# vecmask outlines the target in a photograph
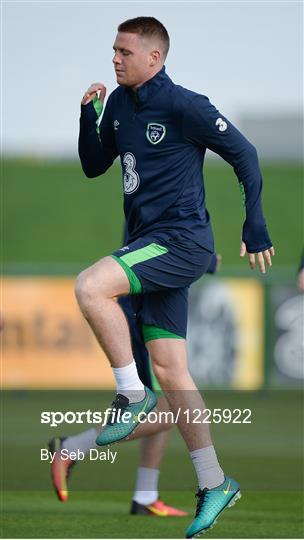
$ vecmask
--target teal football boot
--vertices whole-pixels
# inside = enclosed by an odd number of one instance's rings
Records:
[[[147,387],[145,387],[145,396],[143,400],[134,403],[130,403],[128,398],[118,393],[112,404],[112,408],[108,416],[109,420],[101,432],[96,439],[96,444],[99,446],[109,445],[120,441],[129,437],[136,428],[140,422],[157,404],[157,399],[154,393]]]
[[[198,537],[212,527],[216,523],[217,519],[225,509],[225,508],[233,506],[237,500],[241,497],[240,488],[239,484],[231,478],[226,477],[223,483],[215,488],[199,490],[196,495],[197,499],[197,507],[195,517],[193,521],[188,528],[186,532],[186,538]]]

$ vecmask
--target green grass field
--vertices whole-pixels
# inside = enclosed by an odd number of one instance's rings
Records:
[[[165,518],[134,516],[128,515],[131,493],[96,492],[74,493],[71,501],[61,504],[55,500],[51,493],[29,492],[17,493],[7,493],[5,505],[7,511],[4,527],[4,537],[17,538],[184,538],[184,532],[191,518]],[[303,500],[300,494],[280,492],[273,493],[245,492],[242,499],[232,508],[227,510],[219,520],[215,528],[208,532],[205,538],[303,538],[303,530],[301,526],[301,514],[303,510]],[[193,493],[167,492],[165,496],[167,501],[193,513]]]
[[[40,424],[41,410],[101,410],[109,403],[110,395],[96,392],[38,392],[4,392],[2,398],[5,440],[2,456],[3,471],[2,486],[5,493],[3,497],[3,537],[28,538],[182,538],[190,518],[162,518],[129,516],[128,513],[138,459],[138,443],[134,441],[110,447],[119,453],[115,464],[87,460],[78,464],[72,473],[70,484],[71,491],[70,500],[64,504],[59,502],[52,491],[48,463],[40,461],[40,448],[46,447],[47,440],[54,435],[70,434],[81,431],[88,426],[69,426],[54,428]],[[220,460],[227,472],[238,479],[242,487],[243,497],[235,507],[226,511],[216,526],[208,535],[213,538],[301,538],[304,532],[302,518],[303,502],[301,498],[302,479],[301,474],[303,443],[303,427],[301,422],[303,401],[302,392],[277,390],[255,393],[224,391],[209,391],[205,394],[208,407],[249,407],[252,411],[252,425],[218,424],[211,426]],[[194,504],[195,477],[183,442],[174,428],[162,467],[160,483],[161,494],[166,501],[178,505],[193,514]]]
[[[51,273],[56,268],[80,268],[117,249],[121,243],[123,217],[120,168],[114,165],[101,179],[87,180],[77,162],[49,162],[25,160],[3,160],[4,227],[4,261],[8,264],[8,271],[13,268],[31,269],[42,263],[45,270]],[[302,228],[303,190],[301,166],[293,164],[266,164],[262,165],[264,183],[264,210],[272,240],[277,252],[274,271],[282,265],[297,267],[302,246],[301,232]],[[216,250],[223,254],[223,270],[240,265],[239,252],[239,242],[244,215],[238,184],[231,168],[223,162],[209,163],[205,167],[207,206],[211,215],[216,242]]]

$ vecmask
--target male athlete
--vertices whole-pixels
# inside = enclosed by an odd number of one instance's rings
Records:
[[[96,439],[98,445],[107,445],[130,436],[138,424],[139,415],[151,411],[156,405],[156,395],[140,381],[133,357],[128,324],[116,297],[131,295],[155,372],[177,421],[178,427],[186,443],[197,474],[199,487],[196,515],[185,534],[190,538],[211,527],[226,507],[232,505],[240,496],[240,488],[236,481],[225,476],[218,462],[207,423],[188,422],[195,409],[205,410],[205,405],[188,371],[186,349],[188,287],[207,271],[214,249],[210,218],[206,209],[202,170],[206,148],[210,148],[234,167],[244,198],[247,216],[242,230],[241,257],[248,253],[250,266],[254,269],[256,256],[260,271],[265,273],[265,263],[270,266],[274,251],[267,231],[261,203],[262,181],[255,149],[221,113],[203,96],[175,85],[165,72],[164,63],[169,47],[169,36],[163,25],[153,17],[139,17],[120,24],[114,46],[114,65],[118,86],[109,97],[99,128],[97,124],[107,89],[100,83],[92,84],[83,98],[80,122],[79,153],[84,173],[91,178],[104,174],[119,154],[123,172],[124,209],[128,227],[128,244],[79,274],[76,285],[76,294],[80,308],[109,359],[117,385],[117,395],[112,407],[119,413],[114,421],[108,424]]]

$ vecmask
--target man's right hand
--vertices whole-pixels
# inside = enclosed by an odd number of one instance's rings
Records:
[[[256,261],[255,256],[257,257],[257,262],[260,272],[264,274],[266,271],[265,264],[270,267],[272,266],[272,262],[271,257],[275,256],[275,251],[273,245],[268,249],[261,252],[253,253],[248,253],[245,242],[241,239],[240,257],[245,257],[246,251],[248,254],[250,267],[253,271],[256,265]]]
[[[106,93],[106,87],[101,83],[93,83],[88,89],[84,95],[81,102],[82,105],[86,105],[93,100],[95,96],[99,93],[99,100],[103,103]]]

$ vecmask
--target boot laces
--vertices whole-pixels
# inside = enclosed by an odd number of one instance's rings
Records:
[[[107,425],[112,425],[116,423],[119,419],[121,420],[123,414],[126,410],[126,409],[129,404],[129,399],[121,394],[117,394],[114,401],[112,402],[111,407],[111,411],[109,415],[109,418],[107,422]],[[121,411],[120,415],[119,411]]]
[[[197,505],[195,517],[197,517],[200,513],[201,510],[204,503],[207,499],[210,492],[211,491],[206,488],[205,488],[202,490],[199,489],[195,496],[197,499]]]

